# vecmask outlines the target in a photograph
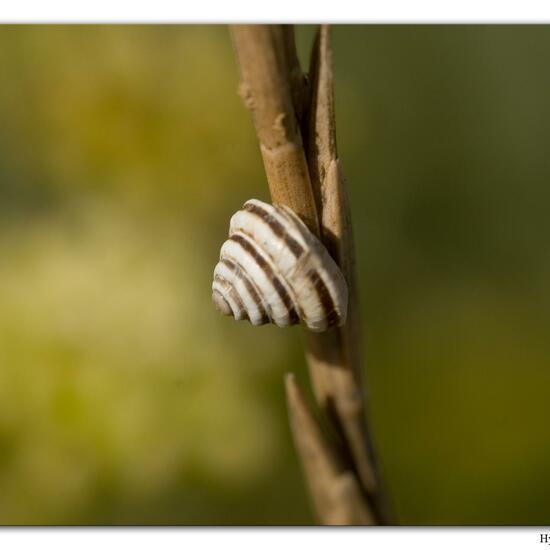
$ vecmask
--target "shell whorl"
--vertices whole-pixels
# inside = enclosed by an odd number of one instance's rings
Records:
[[[233,215],[230,222],[229,237],[222,246],[219,261],[214,271],[213,300],[217,310],[226,315],[231,315],[238,320],[247,319],[254,325],[273,323],[282,327],[302,322],[312,331],[319,332],[344,324],[346,319],[348,294],[346,282],[342,273],[323,245],[291,209],[282,205],[271,205],[252,198],[244,204],[243,208]]]

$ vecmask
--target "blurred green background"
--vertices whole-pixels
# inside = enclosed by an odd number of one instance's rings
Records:
[[[232,213],[249,197],[269,198],[251,118],[236,94],[238,76],[227,29],[222,26],[1,26],[0,31],[0,524],[309,524],[313,520],[287,425],[282,378],[289,369],[305,377],[299,329],[252,328],[219,316],[210,302],[211,274]],[[334,32],[339,149],[351,193],[358,254],[371,425],[397,514],[403,524],[546,524],[550,513],[550,451],[548,394],[550,386],[550,160],[550,26],[336,26]],[[297,27],[300,54],[305,64],[314,29]]]

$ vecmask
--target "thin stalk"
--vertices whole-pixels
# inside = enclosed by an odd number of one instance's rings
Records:
[[[292,430],[318,518],[324,524],[361,524],[388,523],[388,516],[382,495],[382,488],[367,427],[361,376],[360,324],[351,219],[345,186],[336,148],[333,88],[332,52],[328,27],[321,27],[314,46],[308,87],[297,58],[292,27],[280,25],[240,25],[232,27],[232,35],[241,73],[240,95],[251,112],[263,159],[272,201],[290,206],[323,241],[341,268],[348,282],[350,302],[347,322],[344,327],[319,334],[305,330],[306,355],[315,396],[323,419],[319,421],[311,411],[292,376],[286,378],[287,399]],[[329,433],[320,427],[329,423]]]

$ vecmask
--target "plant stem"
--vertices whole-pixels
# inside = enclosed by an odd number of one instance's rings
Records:
[[[280,25],[242,25],[232,27],[232,36],[241,71],[240,95],[251,112],[260,145],[272,201],[291,207],[322,240],[344,273],[349,287],[348,322],[341,328],[318,334],[305,330],[306,355],[315,396],[322,415],[331,428],[328,435],[311,412],[293,376],[287,376],[286,385],[291,426],[319,520],[326,524],[362,524],[387,523],[389,518],[366,421],[361,375],[360,323],[351,218],[344,181],[336,149],[332,59],[329,27],[322,26],[315,41],[310,71],[309,95],[297,58],[292,27]]]

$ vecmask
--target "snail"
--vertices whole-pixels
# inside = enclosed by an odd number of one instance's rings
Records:
[[[217,309],[224,315],[231,315],[237,320],[248,320],[254,325],[273,323],[281,327],[303,323],[312,331],[321,332],[336,326],[342,326],[346,320],[348,296],[347,285],[343,274],[322,243],[290,208],[282,205],[271,205],[255,199],[250,199],[230,219],[229,237],[221,247],[220,259],[215,268],[212,289],[212,299]]]

